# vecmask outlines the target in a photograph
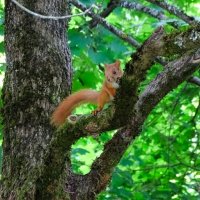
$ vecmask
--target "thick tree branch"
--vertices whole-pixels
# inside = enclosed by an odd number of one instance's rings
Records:
[[[184,32],[174,33],[164,36],[162,40],[163,43],[159,43],[161,44],[160,49],[159,56],[165,56],[173,55],[178,54],[176,55],[181,55],[185,52],[190,51],[197,50],[200,44],[200,27],[195,27],[197,28],[191,28]]]
[[[97,184],[97,188],[102,189],[102,183],[105,187],[110,179],[113,169],[117,164],[120,160],[128,146],[138,135],[141,131],[142,125],[149,114],[153,109],[163,98],[168,93],[175,88],[195,72],[199,68],[200,58],[200,51],[192,55],[185,55],[179,59],[173,62],[169,63],[167,67],[153,80],[144,92],[140,96],[135,107],[135,111],[131,121],[128,126],[118,131],[112,139],[105,145],[104,150],[100,157],[93,163],[92,168],[90,173],[86,179],[95,179]]]
[[[58,131],[61,138],[66,138],[64,141],[71,141],[71,144],[76,140],[81,137],[86,136],[93,133],[99,133],[103,131],[107,131],[112,129],[116,129],[125,125],[126,121],[124,115],[124,110],[134,105],[128,105],[130,101],[130,98],[136,97],[138,95],[135,95],[139,84],[145,77],[145,71],[150,67],[153,62],[155,55],[165,55],[165,53],[169,55],[173,55],[174,53],[181,54],[185,52],[197,49],[199,46],[200,41],[200,37],[197,37],[194,42],[191,36],[191,30],[186,30],[188,31],[168,35],[164,36],[159,39],[155,37],[153,41],[153,37],[157,34],[155,34],[148,40],[144,44],[136,53],[132,55],[132,59],[127,63],[125,73],[121,83],[121,86],[119,90],[115,101],[115,105],[110,106],[108,109],[103,111],[96,116],[88,115],[90,116],[83,116],[79,119],[75,125],[69,124],[67,123]],[[184,45],[181,52],[179,42],[177,45],[177,40],[181,40]],[[196,35],[200,34],[198,30],[193,30],[192,34]],[[123,99],[120,103],[120,96],[123,96]],[[71,133],[74,137],[74,139],[71,138]],[[126,91],[130,89],[131,87],[131,91]],[[169,48],[165,48],[166,45]],[[124,117],[120,117],[121,114]],[[66,144],[64,145],[66,148],[67,143]],[[184,46],[188,46],[187,48]],[[135,101],[131,101],[132,103]],[[117,105],[117,107],[114,106]]]
[[[50,146],[50,150],[47,156],[46,163],[40,180],[42,187],[48,187],[56,181],[61,173],[65,163],[65,159],[69,157],[68,153],[70,152],[71,144],[81,137],[86,136],[90,133],[99,133],[106,130],[115,129],[124,126],[130,121],[130,117],[135,116],[135,112],[132,112],[136,102],[137,102],[137,91],[140,83],[145,77],[146,72],[152,64],[156,56],[160,55],[164,55],[164,51],[167,55],[174,54],[177,44],[174,43],[176,37],[181,37],[185,44],[191,44],[191,37],[187,38],[187,43],[186,40],[185,35],[190,35],[187,31],[183,33],[178,33],[172,37],[168,36],[162,36],[163,32],[162,28],[156,31],[142,46],[137,52],[132,55],[132,59],[127,63],[124,77],[122,78],[121,85],[116,98],[115,103],[108,111],[104,111],[96,117],[92,116],[81,119],[74,125],[67,123],[57,131]],[[134,118],[134,128],[129,127],[118,132],[113,138],[113,149],[118,145],[120,149],[118,156],[116,156],[116,161],[111,162],[112,166],[109,163],[107,169],[103,175],[103,181],[112,168],[116,164],[117,160],[130,142],[140,131],[140,127],[148,113],[145,114],[143,109],[145,105],[143,102],[143,106],[139,108],[135,107],[138,112],[137,118]],[[175,75],[169,70],[169,77],[173,77],[169,86],[173,86],[172,82],[176,79],[175,83],[178,84],[178,78],[174,78]],[[149,112],[156,105],[151,102],[146,100],[146,105],[151,107],[145,108]],[[190,74],[188,73],[183,74],[183,71],[180,71],[180,76],[183,75],[181,80],[183,81],[186,76],[191,74],[195,69],[194,65]],[[99,167],[95,166],[102,162],[97,160],[93,166],[93,172]],[[162,97],[158,95],[157,90],[155,94],[159,101]],[[165,43],[170,44],[168,49],[164,48]],[[191,48],[195,51],[196,46],[192,43]],[[181,53],[190,50],[189,47],[184,49]],[[141,116],[139,117],[138,110],[140,109]],[[167,70],[172,68],[168,68],[163,72],[167,73]],[[148,99],[153,101],[151,95]],[[105,151],[102,156],[107,152],[105,147]],[[136,134],[132,135],[132,131]],[[126,110],[126,115],[123,114]],[[108,144],[111,148],[112,145]],[[158,84],[162,86],[162,83]],[[154,87],[158,87],[156,84]],[[102,157],[98,158],[102,160]],[[43,184],[45,181],[46,185]],[[195,43],[197,45],[196,40]]]
[[[105,123],[103,120],[108,120],[107,121],[107,126],[111,129],[119,127],[119,123],[125,123],[129,118],[131,113],[128,113],[128,110],[132,110],[137,100],[137,93],[140,82],[144,79],[146,72],[151,66],[156,55],[157,51],[153,51],[153,49],[156,50],[157,41],[163,34],[163,28],[158,28],[152,35],[132,57],[132,59],[126,66],[126,72],[121,84],[121,88],[118,92],[119,94],[115,102],[111,109],[112,113],[112,116],[107,116],[106,119],[100,114],[102,118],[100,122],[98,122],[96,117],[92,116],[91,121],[84,121],[88,123],[83,124],[83,122],[78,121],[74,126],[71,124],[65,124],[64,126],[57,130],[50,145],[47,155],[45,164],[42,175],[38,181],[43,188],[43,190],[46,190],[58,180],[63,170],[66,158],[70,156],[66,154],[70,152],[72,144],[81,137],[88,135],[88,132],[101,132],[104,130],[102,129],[98,131],[94,130],[100,125],[98,124],[103,122],[103,127]],[[127,110],[127,114],[128,115],[124,116],[124,110]],[[123,100],[121,100],[120,96],[123,96]],[[126,102],[126,106],[122,104]],[[126,95],[124,93],[126,89]]]
[[[189,24],[194,26],[199,24],[199,21],[196,21],[194,17],[189,16],[185,13],[181,9],[169,4],[165,2],[165,0],[162,1],[158,0],[147,0],[147,1],[157,5],[162,8],[166,10],[172,14],[173,14]]]
[[[175,52],[178,55],[191,50],[195,51],[199,47],[200,39],[200,34],[198,29],[190,30],[174,34],[163,36],[163,29],[161,28],[156,30],[150,38],[132,55],[132,59],[127,63],[125,73],[121,81],[121,86],[118,91],[114,104],[106,111],[104,111],[94,118],[94,116],[84,117],[81,119],[74,125],[66,123],[64,126],[57,130],[50,145],[47,155],[44,168],[38,181],[43,188],[43,190],[47,190],[53,186],[60,176],[64,168],[65,160],[69,158],[69,154],[71,146],[77,139],[92,133],[99,133],[106,130],[115,129],[124,126],[129,122],[133,114],[135,117],[135,112],[132,112],[135,105],[138,99],[137,96],[138,87],[145,77],[146,72],[151,66],[156,56],[163,55],[174,55]],[[107,169],[101,177],[106,176],[102,179],[106,182],[106,181],[111,169],[117,161],[117,160],[130,142],[140,131],[140,127],[145,118],[139,119],[137,114],[137,118],[134,118],[134,128],[129,127],[120,131],[113,137],[120,141],[114,144],[113,149],[118,144],[121,149],[116,157],[116,161],[113,161],[113,165],[109,164]],[[97,167],[98,160],[93,164],[93,174]],[[140,115],[146,116],[142,109]],[[150,109],[145,109],[150,112],[152,104],[150,101]],[[193,67],[190,74],[196,69]],[[173,77],[173,74],[169,74],[169,77]],[[191,37],[191,34],[194,35],[197,37]],[[182,43],[177,43],[177,41],[182,41]],[[187,74],[183,74],[184,79]],[[106,147],[105,151],[102,155],[106,154]],[[173,78],[172,82],[177,79]],[[132,131],[136,134],[132,135]],[[127,146],[123,146],[125,142]],[[156,94],[157,98],[160,95]],[[123,114],[126,110],[126,115]],[[145,102],[149,104],[149,101]],[[115,139],[112,140],[114,143]]]
[[[158,55],[166,55],[164,54],[172,55],[176,53],[175,50],[178,49],[177,54],[178,52],[181,54],[185,52],[193,50],[198,48],[200,43],[200,32],[198,29],[193,31],[189,30],[182,32],[165,36],[161,39],[156,41],[157,43],[158,50],[151,48],[149,49],[150,53],[152,51]],[[124,125],[124,116],[122,122],[116,121],[116,122],[112,120],[115,111],[115,107],[111,106],[106,110],[102,111],[100,115],[94,116],[88,115],[90,116],[82,116],[74,126],[70,126],[70,131],[81,135],[85,135],[94,133],[98,133],[100,132],[118,128]],[[149,65],[151,60],[147,59],[149,54],[148,51],[142,54],[140,50],[140,53],[136,53],[132,56],[132,60],[127,65],[126,70],[129,71],[135,66],[135,69],[139,69],[138,66],[145,65]],[[121,86],[121,94],[119,91],[119,95],[126,96],[122,91],[126,92],[126,85],[123,86],[125,87]],[[180,44],[176,41],[182,41],[181,45],[184,45],[183,50],[179,49]],[[64,132],[68,125],[66,124],[63,128]],[[124,105],[122,105],[122,109],[124,106],[126,107],[127,102],[124,102]],[[185,48],[186,45],[189,48]],[[131,72],[127,72],[128,75]],[[168,48],[165,47],[167,44]],[[124,114],[124,111],[121,113]],[[126,74],[123,76],[127,76]]]

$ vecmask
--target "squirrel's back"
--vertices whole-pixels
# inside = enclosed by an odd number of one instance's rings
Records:
[[[65,120],[77,106],[83,103],[97,103],[97,99],[99,95],[99,92],[92,90],[91,90],[85,89],[87,90],[82,90],[71,95],[65,98],[58,106],[53,113],[51,119],[51,124],[55,126],[59,126],[65,122]]]

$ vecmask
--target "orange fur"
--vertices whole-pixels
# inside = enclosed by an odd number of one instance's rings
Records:
[[[51,124],[57,127],[61,125],[65,122],[65,120],[78,105],[85,103],[93,103],[98,105],[97,109],[92,112],[95,115],[103,109],[104,105],[110,101],[114,98],[118,84],[119,80],[123,74],[122,70],[120,68],[120,61],[116,61],[115,63],[111,64],[105,64],[105,80],[102,87],[101,91],[98,92],[93,90],[82,90],[71,95],[65,98],[58,106],[53,113],[51,119]]]

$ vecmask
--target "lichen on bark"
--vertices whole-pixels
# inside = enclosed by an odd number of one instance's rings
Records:
[[[111,177],[112,171],[122,156],[127,147],[140,132],[143,123],[150,112],[164,96],[198,69],[198,63],[193,62],[194,53],[199,47],[200,40],[198,27],[194,27],[185,31],[165,35],[163,28],[158,28],[131,57],[130,61],[126,64],[124,76],[121,81],[114,103],[106,110],[95,116],[82,116],[75,125],[66,123],[58,129],[52,128],[49,123],[49,118],[53,109],[63,97],[69,94],[71,89],[71,56],[67,44],[67,39],[65,35],[66,21],[60,20],[42,20],[29,15],[17,7],[9,0],[6,3],[6,48],[8,68],[6,75],[3,94],[4,108],[4,152],[1,199],[8,199],[94,199],[99,192],[105,188]],[[104,147],[104,151],[94,162],[89,173],[85,176],[74,174],[71,169],[70,158],[71,145],[81,137],[94,133],[99,134],[105,130],[119,129],[112,139]],[[151,83],[141,95],[138,90],[140,84],[145,78],[147,70],[151,67],[155,60],[156,56],[172,56],[177,55],[178,60],[172,62]],[[24,5],[35,11],[46,14],[64,15],[70,12],[63,8],[69,8],[69,1],[51,1],[49,7],[49,1],[33,1],[23,0]]]
[[[71,57],[69,49],[66,45],[67,39],[65,32],[67,25],[67,20],[43,20],[30,15],[23,11],[9,0],[6,3],[6,33],[5,37],[6,45],[7,68],[3,91],[4,108],[3,112],[4,116],[4,144],[3,142],[4,153],[2,177],[3,186],[1,196],[2,199],[34,199],[38,191],[38,184],[37,180],[41,173],[45,155],[53,134],[53,130],[49,122],[49,116],[53,109],[58,103],[60,99],[51,98],[58,95],[62,98],[70,92],[71,88]],[[24,0],[22,3],[30,9],[48,14],[65,15],[69,13],[69,6],[68,1],[59,1],[54,0],[50,2],[51,6],[49,8],[49,1],[31,1]]]

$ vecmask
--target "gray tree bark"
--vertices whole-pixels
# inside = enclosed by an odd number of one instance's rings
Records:
[[[66,29],[67,24],[66,20],[43,20],[26,13],[9,0],[6,0],[6,28],[5,33],[7,64],[7,69],[3,91],[4,111],[3,109],[4,121],[3,163],[2,180],[3,181],[1,199],[40,199],[40,193],[41,183],[38,179],[44,160],[48,144],[51,140],[53,132],[49,119],[50,114],[60,100],[58,97],[62,98],[70,92],[71,86],[71,57],[70,52],[67,46]],[[19,2],[33,11],[46,15],[53,15],[60,16],[69,14],[69,6],[67,1],[63,0],[58,1],[54,0],[50,1],[46,0],[24,0]]]
[[[200,57],[199,45],[200,41],[200,27],[194,27],[185,31],[166,35],[163,28],[157,29],[131,57],[130,61],[125,65],[125,72],[123,77],[113,105],[96,116],[88,116],[82,117],[74,125],[67,123],[60,129],[55,130],[51,127],[49,118],[53,110],[63,97],[69,94],[71,89],[71,56],[67,44],[67,38],[65,34],[67,22],[63,20],[40,19],[26,13],[10,1],[6,0],[6,32],[5,39],[6,43],[7,69],[3,92],[4,108],[3,112],[4,120],[3,166],[1,192],[1,199],[61,199],[93,200],[99,192],[105,189],[111,177],[114,168],[121,158],[128,146],[141,131],[142,125],[150,112],[165,95],[191,76],[193,72],[199,69]],[[94,133],[100,133],[106,130],[117,129],[121,128],[109,142],[105,145],[103,153],[93,163],[90,173],[84,176],[75,174],[71,171],[70,156],[71,145],[79,138]],[[19,2],[31,10],[46,15],[62,16],[70,13],[68,0],[48,0],[24,0]],[[169,64],[149,85],[143,93],[139,94],[138,89],[140,84],[145,78],[146,72],[153,64],[157,56],[171,56],[177,54],[177,59]],[[73,0],[72,3],[79,5],[77,1]],[[106,23],[101,20],[102,25]],[[91,12],[87,13],[92,16]]]

